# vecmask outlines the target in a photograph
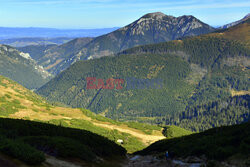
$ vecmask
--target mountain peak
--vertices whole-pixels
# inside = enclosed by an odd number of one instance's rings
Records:
[[[161,19],[166,16],[168,16],[161,12],[155,12],[153,13],[149,13],[143,16],[142,18],[157,18]]]

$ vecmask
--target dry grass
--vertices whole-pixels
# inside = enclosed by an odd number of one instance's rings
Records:
[[[35,120],[45,121],[56,120],[69,120],[74,119],[85,120],[89,121],[96,126],[101,127],[107,129],[115,129],[121,132],[129,134],[137,138],[145,144],[150,144],[154,142],[165,138],[160,131],[153,131],[152,135],[145,134],[144,132],[137,129],[131,128],[124,124],[118,125],[113,124],[109,122],[104,122],[96,120],[83,114],[83,112],[79,109],[69,108],[63,107],[53,106],[49,104],[43,99],[37,95],[25,88],[18,84],[9,81],[4,79],[4,80],[0,78],[0,82],[1,82],[7,85],[7,87],[0,85],[0,97],[5,96],[7,93],[11,98],[7,100],[16,100],[20,101],[21,105],[25,107],[25,109],[18,109],[18,112],[9,115],[8,118]],[[39,99],[36,102],[32,101],[32,98]]]
[[[232,97],[237,96],[246,95],[250,95],[250,91],[247,91],[243,90],[239,91],[231,90],[231,93]]]

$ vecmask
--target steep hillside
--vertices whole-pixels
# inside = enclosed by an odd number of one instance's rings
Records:
[[[45,51],[47,51],[47,50],[57,46],[58,45],[52,44],[48,45],[30,45],[22,47],[17,47],[16,49],[20,51],[21,52],[28,53],[32,59],[37,60],[35,61],[39,61],[39,59],[41,59],[44,55]]]
[[[106,137],[110,140],[117,143],[118,138],[119,139],[123,140],[123,144],[120,145],[125,148],[128,152],[132,152],[137,151],[156,141],[166,138],[161,134],[161,127],[151,125],[136,123],[123,123],[112,120],[95,114],[88,110],[84,109],[76,109],[61,107],[49,104],[49,103],[39,96],[16,83],[4,77],[0,76],[0,117],[4,118],[8,118],[30,120],[38,122],[47,123],[61,126],[66,127],[80,129],[89,131],[102,136]]]
[[[53,79],[48,83],[39,89],[37,92],[52,101],[58,101],[74,107],[87,107],[93,111],[111,118],[121,120],[137,120],[157,123],[157,118],[171,120],[171,124],[178,124],[180,118],[176,116],[180,113],[186,111],[187,107],[195,106],[208,103],[230,97],[233,91],[237,92],[241,91],[249,92],[249,63],[250,49],[240,42],[225,39],[220,37],[209,36],[205,36],[189,38],[160,44],[142,46],[127,50],[115,57],[107,57],[86,61],[81,61],[76,63]],[[237,117],[227,117],[225,122],[242,122],[241,117],[250,108],[245,108],[243,112],[239,112]],[[87,89],[87,77],[96,77],[96,89]],[[207,122],[204,128],[194,129],[198,131],[206,129],[214,125],[221,125],[221,120],[217,120],[211,122]],[[113,82],[109,78],[117,79],[114,84],[113,89],[104,89],[100,89],[105,82]],[[123,88],[119,87],[119,81]],[[218,124],[214,122],[218,121]]]
[[[47,155],[63,160],[72,159],[70,163],[79,161],[77,163],[86,162],[83,164],[97,164],[96,166],[98,166],[105,162],[105,159],[110,159],[114,157],[118,157],[120,158],[125,155],[126,151],[125,149],[104,137],[85,130],[81,130],[69,128],[43,123],[28,121],[21,120],[7,119],[0,118],[0,129],[1,133],[0,152],[9,156],[20,160],[31,166],[42,164],[44,166],[49,163],[50,167],[52,162],[48,161]],[[96,162],[99,158],[99,165]],[[14,164],[17,161],[13,161]]]
[[[102,57],[115,54],[121,51],[138,45],[142,45],[156,43],[173,40],[184,37],[189,36],[193,36],[208,33],[214,31],[214,28],[211,27],[192,16],[184,16],[178,17],[168,16],[162,13],[153,13],[147,14],[134,22],[126,26],[108,34],[96,38],[87,44],[81,44],[78,48],[73,51],[70,49],[64,51],[68,52],[66,54],[62,53],[56,49],[51,50],[47,55],[57,55],[61,57],[65,58],[65,61],[60,61],[56,67],[49,71],[56,74],[70,66],[74,62],[80,59],[82,60]],[[71,43],[64,44],[65,48],[68,44],[70,46],[66,48],[70,48]]]
[[[41,66],[37,65],[35,61],[27,54],[20,52],[13,48],[5,45],[0,45],[0,75],[3,75],[12,79],[30,89],[35,89],[40,87],[48,81],[53,76],[45,70]]]
[[[162,158],[166,151],[168,151],[171,158],[176,158],[187,159],[195,161],[200,158],[208,164],[212,166],[228,166],[226,163],[222,164],[211,161],[208,160],[217,160],[221,161],[224,160],[228,160],[231,166],[249,166],[249,159],[250,151],[249,153],[250,143],[250,137],[249,139],[250,132],[249,130],[250,126],[250,122],[248,122],[243,124],[225,127],[215,128],[205,131],[204,132],[178,138],[161,140],[151,145],[137,154],[144,155],[153,155]],[[192,156],[200,157],[198,158],[192,158]]]
[[[209,34],[210,36],[213,35],[218,36],[232,40],[236,40],[240,41],[244,43],[249,47],[250,45],[250,19],[249,17],[237,25],[235,26],[233,26],[227,29],[217,31],[213,34]]]
[[[235,95],[234,97],[222,98],[218,100],[212,101],[205,103],[204,102],[199,104],[187,106],[184,112],[178,113],[173,116],[159,117],[156,122],[163,124],[174,124],[180,126],[178,127],[183,127],[192,131],[204,131],[204,130],[224,125],[231,125],[249,121],[250,119],[250,91],[238,91],[239,95]]]
[[[42,54],[43,54],[43,57],[41,57],[37,60],[40,65],[41,65],[47,70],[52,73],[57,74],[62,70],[67,68],[70,64],[72,64],[76,61],[80,59],[81,58],[77,56],[78,52],[87,44],[93,40],[93,38],[89,38],[87,37],[85,38],[78,38],[71,41],[62,45],[45,50],[44,51]],[[74,54],[75,58],[71,58]]]

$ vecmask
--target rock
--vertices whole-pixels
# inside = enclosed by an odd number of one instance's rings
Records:
[[[205,161],[200,158],[194,156],[190,156],[188,157],[187,157],[184,161],[188,163],[201,163]]]

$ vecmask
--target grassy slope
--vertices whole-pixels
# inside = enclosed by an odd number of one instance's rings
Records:
[[[185,157],[193,155],[196,156],[200,156],[205,155],[207,158],[212,159],[223,160],[232,156],[239,154],[245,157],[249,156],[250,152],[249,153],[250,147],[250,137],[249,139],[250,133],[249,129],[250,127],[250,122],[242,124],[224,127],[215,128],[199,133],[177,138],[171,139],[167,139],[159,141],[151,145],[145,149],[137,153],[144,155],[155,154],[159,154],[163,155],[167,149],[172,157]]]
[[[62,125],[66,127],[71,127],[90,131],[95,133],[106,137],[111,140],[116,142],[117,139],[123,139],[125,144],[121,145],[126,148],[129,152],[133,152],[139,150],[143,148],[147,145],[164,137],[161,133],[161,128],[156,126],[150,126],[142,124],[137,123],[136,125],[133,123],[123,123],[117,122],[101,116],[95,114],[87,110],[83,109],[76,109],[53,106],[47,103],[44,99],[28,90],[16,83],[4,77],[0,76],[0,110],[1,108],[0,116],[3,118],[10,118],[30,120],[49,123],[57,125]]]
[[[163,131],[164,136],[166,136],[168,138],[172,138],[184,136],[192,134],[192,132],[187,130],[173,125],[174,126],[166,126]]]
[[[214,33],[209,35],[219,36],[232,40],[236,40],[240,41],[244,43],[248,46],[250,46],[250,19],[247,20],[240,24],[232,27],[228,29],[223,30],[219,30],[219,31]]]
[[[6,119],[0,118],[0,130],[1,134],[0,151],[3,153],[21,160],[31,165],[38,164],[44,161],[45,158],[42,152],[56,157],[65,158],[78,158],[84,160],[88,162],[92,162],[96,160],[96,157],[107,158],[114,156],[124,156],[126,152],[125,149],[104,137],[85,130],[74,129],[65,127],[48,124],[22,120]]]

